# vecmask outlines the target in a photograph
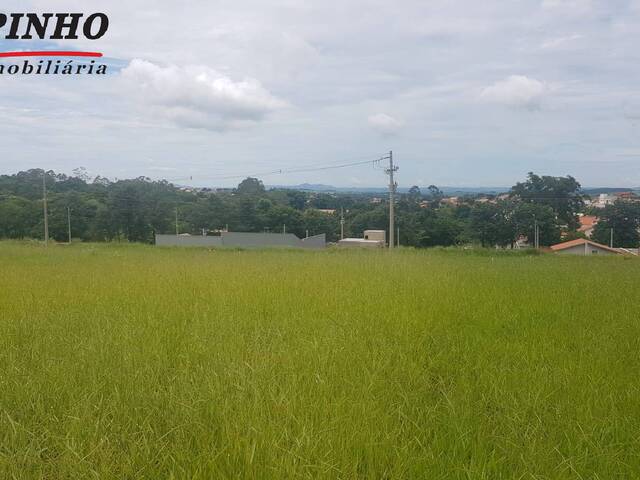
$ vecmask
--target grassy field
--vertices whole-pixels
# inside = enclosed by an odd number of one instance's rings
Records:
[[[640,263],[639,259],[566,257],[444,251],[363,252],[233,251],[183,250],[121,245],[42,246],[0,242],[0,479],[215,479],[219,478],[524,479],[640,479]]]

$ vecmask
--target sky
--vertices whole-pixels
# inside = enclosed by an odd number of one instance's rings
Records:
[[[640,0],[402,0],[398,1],[362,0],[183,0],[3,0],[0,12],[105,12],[111,20],[108,32],[100,40],[26,41],[5,40],[6,29],[0,30],[0,50],[78,49],[104,52],[109,68],[108,76],[0,76],[0,175],[35,167],[68,173],[81,166],[91,174],[115,178],[147,177],[200,186],[233,186],[244,176],[259,176],[267,184],[320,183],[343,187],[383,186],[387,180],[382,169],[369,165],[289,174],[287,170],[375,160],[393,149],[399,186],[505,187],[524,179],[528,171],[549,175],[573,175],[585,186],[638,187],[640,178]],[[261,175],[281,169],[283,174]]]

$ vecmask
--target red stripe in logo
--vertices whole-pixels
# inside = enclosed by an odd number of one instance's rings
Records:
[[[87,57],[94,57],[98,58],[103,56],[103,54],[98,52],[87,52],[65,51],[24,51],[20,52],[0,52],[0,58],[15,57]]]

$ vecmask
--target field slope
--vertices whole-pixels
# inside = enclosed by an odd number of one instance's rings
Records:
[[[439,251],[364,252],[232,251],[182,250],[130,245],[77,245],[69,247],[0,243],[0,479],[101,479],[328,478],[415,479],[617,479],[640,478],[640,262],[636,259],[535,256]]]

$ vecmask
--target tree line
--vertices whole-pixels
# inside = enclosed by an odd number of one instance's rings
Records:
[[[329,242],[340,239],[340,211],[344,212],[346,236],[361,236],[365,229],[388,229],[388,198],[379,195],[322,193],[281,189],[266,189],[260,180],[253,178],[244,179],[235,189],[222,191],[182,189],[166,181],[153,181],[144,177],[127,180],[111,181],[102,177],[90,179],[82,169],[68,175],[35,169],[0,177],[0,239],[43,238],[43,176],[47,187],[50,237],[58,241],[67,241],[67,216],[70,212],[73,238],[85,241],[126,241],[152,243],[156,233],[186,233],[199,234],[223,230],[253,232],[289,232],[301,236],[325,233]],[[508,194],[495,197],[467,196],[452,204],[435,185],[423,192],[416,186],[397,198],[396,223],[400,230],[400,243],[406,246],[423,247],[477,244],[486,247],[512,247],[519,238],[533,238],[535,226],[539,227],[540,245],[545,246],[581,236],[578,230],[580,213],[590,213],[580,183],[571,176],[562,177],[542,176],[530,173],[525,180],[514,185]],[[615,231],[614,246],[637,248],[639,242],[640,202],[619,201],[597,212],[600,219],[593,234],[595,240],[608,245],[611,227]]]

